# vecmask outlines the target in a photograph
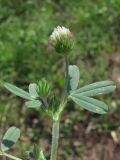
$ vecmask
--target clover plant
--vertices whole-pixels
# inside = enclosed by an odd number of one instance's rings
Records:
[[[73,36],[69,30],[68,28],[58,26],[54,30],[50,37],[49,42],[51,46],[55,49],[57,53],[61,54],[64,57],[65,61],[65,82],[63,96],[60,100],[53,91],[48,81],[44,79],[42,79],[37,83],[30,83],[28,87],[28,91],[26,91],[13,85],[13,84],[8,83],[4,83],[5,88],[7,89],[14,94],[24,99],[25,99],[25,104],[27,108],[35,109],[39,112],[42,110],[45,114],[51,118],[53,123],[52,130],[52,138],[51,151],[50,160],[56,160],[57,158],[58,143],[59,135],[59,129],[60,121],[62,113],[63,112],[68,101],[72,100],[72,101],[76,103],[78,107],[82,107],[87,110],[98,114],[104,114],[108,112],[108,106],[103,102],[99,100],[94,98],[94,97],[112,92],[115,90],[116,86],[114,82],[110,80],[107,80],[93,83],[79,88],[78,86],[80,79],[80,75],[79,68],[75,65],[69,65],[69,60],[68,62],[69,54],[69,53],[73,47],[74,43]],[[1,147],[0,156],[3,156],[8,157],[14,160],[21,160],[25,158],[18,158],[7,153],[7,152],[17,141],[20,136],[20,130],[14,126],[9,128],[3,137],[1,144]],[[32,151],[27,152],[27,156],[29,156],[24,159],[41,160],[46,160],[42,150],[38,148],[40,147],[36,145],[35,144]]]

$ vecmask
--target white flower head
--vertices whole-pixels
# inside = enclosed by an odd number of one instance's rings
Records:
[[[57,26],[59,27],[54,28],[54,29],[50,37],[50,42],[57,52],[61,53],[62,52],[68,52],[72,49],[73,45],[73,37],[69,29],[68,28]]]

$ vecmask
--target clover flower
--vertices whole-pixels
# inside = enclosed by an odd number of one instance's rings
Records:
[[[70,51],[71,51],[71,50],[73,47],[74,42],[73,41],[73,37],[69,29],[62,26],[62,27],[59,26],[55,28],[54,29],[50,37],[50,43],[55,49],[58,53],[66,53]]]

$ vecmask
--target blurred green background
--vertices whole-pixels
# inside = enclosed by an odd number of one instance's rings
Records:
[[[38,115],[35,111],[30,110],[26,110],[23,100],[12,95],[3,88],[2,83],[6,81],[26,89],[30,82],[36,82],[44,77],[50,82],[58,95],[62,95],[62,90],[64,83],[64,71],[63,58],[58,54],[52,51],[51,50],[48,44],[48,40],[53,28],[59,25],[64,26],[70,29],[74,36],[75,42],[75,46],[73,50],[70,54],[70,63],[75,64],[79,66],[81,75],[80,86],[100,80],[113,79],[118,85],[117,92],[104,97],[104,101],[109,105],[109,113],[103,116],[90,113],[70,103],[63,114],[61,122],[61,129],[58,160],[64,159],[75,160],[113,160],[113,159],[117,160],[120,156],[119,150],[120,142],[120,93],[119,85],[120,83],[120,31],[120,0],[71,0],[0,0],[0,80],[1,84],[0,91],[0,136],[4,133],[8,126],[15,125],[21,129],[21,138],[19,144],[11,151],[21,156],[25,150],[29,150],[31,145],[37,142],[45,152],[46,156],[49,156],[51,137],[51,124],[50,120],[42,115]]]

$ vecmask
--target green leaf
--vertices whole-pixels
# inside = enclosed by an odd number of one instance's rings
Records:
[[[14,127],[11,127],[8,129],[3,137],[1,145],[1,149],[2,151],[6,151],[10,149],[18,140],[20,136],[20,130],[17,128],[13,126]]]
[[[43,104],[38,100],[31,100],[33,101],[29,101],[25,102],[26,107],[28,108],[39,109],[39,107]]]
[[[72,92],[71,94],[75,94],[77,95],[80,94],[78,95],[89,96],[94,96],[104,94],[106,94],[114,91],[116,87],[115,83],[112,81],[99,81],[101,82],[92,83],[94,84],[87,85],[79,89]]]
[[[31,97],[34,98],[34,99],[39,97],[39,96],[36,90],[37,86],[35,83],[31,83],[29,86],[29,92]]]
[[[44,97],[48,96],[48,95],[50,92],[51,87],[49,83],[46,79],[42,78],[38,83],[37,86],[37,90],[39,94],[40,95]]]
[[[38,145],[36,144],[35,143],[33,150],[33,156],[35,160],[46,160],[45,155],[44,157],[43,151],[40,151],[40,149]]]
[[[6,89],[7,89],[14,94],[25,99],[31,100],[30,94],[27,92],[11,84],[7,83],[4,84],[4,85]]]
[[[68,72],[69,78],[68,87],[68,91],[75,90],[77,88],[79,81],[80,76],[79,69],[76,65],[69,65]]]
[[[40,151],[40,155],[39,160],[46,160],[45,155],[44,157],[43,151]]]
[[[100,114],[104,114],[108,111],[108,107],[104,102],[91,98],[83,96],[73,95],[71,96],[70,96],[75,103],[88,110],[92,112]]]
[[[33,156],[35,160],[39,160],[40,154],[40,149],[38,145],[36,144],[35,143],[33,150]]]

